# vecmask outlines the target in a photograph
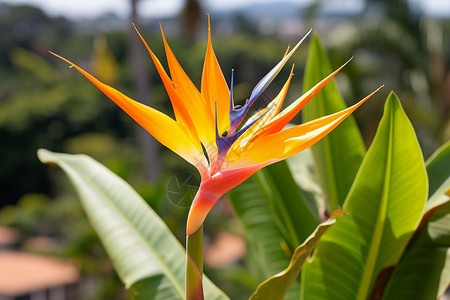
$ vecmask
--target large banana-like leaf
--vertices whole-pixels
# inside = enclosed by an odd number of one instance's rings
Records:
[[[309,148],[287,159],[286,162],[290,170],[294,180],[304,195],[308,205],[311,207],[316,216],[322,218],[325,212],[325,204],[323,192],[318,182],[316,171],[314,165],[314,160],[311,148]]]
[[[427,207],[434,205],[438,200],[450,187],[450,140],[442,146],[428,159],[427,164],[427,170],[429,181],[429,200],[427,204]]]
[[[349,215],[339,221],[324,234],[318,245],[313,259],[305,264],[302,275],[301,299],[348,299],[365,300],[370,296],[376,278],[380,271],[387,267],[397,264],[409,239],[419,223],[426,202],[428,189],[426,173],[421,151],[412,126],[403,110],[397,97],[391,92],[386,102],[384,114],[372,144],[366,155],[343,207]]]
[[[312,147],[319,180],[325,195],[327,203],[327,209],[329,213],[337,209],[344,201],[352,184],[365,153],[365,147],[357,125],[353,116],[350,116],[329,134]],[[333,79],[303,108],[303,117],[304,121],[309,121],[345,109],[346,105],[341,96]],[[303,85],[303,90],[307,91],[332,72],[331,65],[324,49],[317,34],[315,34],[311,40]]]
[[[283,299],[286,293],[289,289],[291,285],[297,278],[304,263],[314,249],[320,238],[324,234],[326,230],[336,222],[336,220],[344,214],[342,210],[336,210],[329,219],[320,224],[310,236],[299,246],[295,250],[288,267],[281,272],[271,277],[259,285],[257,289],[250,299],[251,300],[260,300]]]
[[[318,219],[307,204],[292,176],[290,169],[285,162],[279,162],[260,171],[245,182],[228,193],[237,215],[244,227],[252,252],[256,254],[254,258],[257,262],[259,279],[264,280],[285,269],[289,264],[290,257],[297,246],[303,242],[315,229],[319,223]],[[284,299],[299,299],[299,281],[296,279]]]
[[[266,198],[267,205],[271,208],[271,212],[279,221],[280,230],[284,233],[292,251],[306,239],[315,229],[319,223],[318,217],[307,204],[305,197],[297,185],[286,162],[282,161],[264,168],[258,172],[254,178],[258,183]]]
[[[388,300],[393,299],[429,300],[434,299],[439,299],[448,287],[450,282],[450,194],[446,196],[446,201],[427,212],[424,217],[424,223],[409,244],[399,263],[396,267],[388,283],[382,299]]]
[[[383,295],[383,299],[437,299],[444,293],[450,282],[450,159],[450,142],[447,142],[434,153],[427,162],[427,172],[429,180],[429,192],[430,196],[420,228],[408,246],[398,265],[394,271]]]
[[[238,218],[244,227],[249,247],[249,252],[255,262],[255,274],[260,282],[279,272],[286,268],[289,264],[290,254],[287,243],[277,224],[276,217],[272,213],[268,206],[263,193],[254,179],[255,175],[228,193],[228,195]],[[296,300],[299,298],[299,281],[295,281],[285,299]]]
[[[74,155],[54,153],[41,149],[37,152],[41,161],[48,164],[57,164],[62,168],[71,180],[80,196],[83,207],[92,225],[98,234],[121,280],[129,290],[132,299],[146,300],[151,299],[183,299],[185,294],[185,251],[161,219],[129,185],[116,175],[90,157],[83,155]],[[206,299],[229,299],[226,295],[205,278],[204,286]]]

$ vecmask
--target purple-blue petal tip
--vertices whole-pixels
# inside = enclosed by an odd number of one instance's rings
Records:
[[[236,132],[234,134],[223,137],[219,135],[217,128],[217,120],[216,123],[216,142],[218,150],[218,156],[221,157],[222,155],[226,155],[226,154],[234,142],[245,132],[254,124],[269,112],[275,105],[272,105],[272,106],[268,108],[266,112],[265,112],[260,116]],[[244,109],[244,107],[239,110],[236,111],[240,111]],[[216,116],[217,114],[217,109],[216,111]]]
[[[234,82],[234,69],[232,69],[231,71],[231,75],[230,92],[230,110],[231,112],[234,108],[233,92]]]

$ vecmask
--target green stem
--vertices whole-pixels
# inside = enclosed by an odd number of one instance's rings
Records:
[[[203,265],[203,226],[201,226],[196,232],[186,237],[186,247],[187,251],[186,256],[186,300],[204,300],[202,283]]]

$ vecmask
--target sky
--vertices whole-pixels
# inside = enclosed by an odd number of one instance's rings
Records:
[[[62,16],[70,18],[90,18],[102,15],[109,12],[112,12],[124,17],[129,14],[129,0],[79,0],[75,1],[53,0],[0,0],[0,3],[19,4],[30,4],[41,8],[50,15],[55,16]],[[182,7],[184,0],[141,0],[139,11],[142,17],[165,17],[172,16],[178,13]],[[241,7],[249,4],[274,3],[278,0],[201,0],[206,11],[213,12],[219,10],[228,10]],[[412,0],[411,1],[418,2],[423,11],[428,15],[441,16],[450,16],[450,0]],[[282,0],[285,2],[299,3],[299,4],[311,2],[314,0]]]
[[[129,0],[82,0],[72,1],[50,0],[0,0],[0,3],[19,4],[30,4],[41,8],[50,15],[55,16],[63,16],[71,18],[84,17],[95,17],[109,12],[113,12],[121,16],[127,16],[129,13]],[[164,17],[174,15],[180,11],[184,1],[182,0],[141,0],[139,6],[139,13],[145,17]],[[232,8],[237,8],[248,4],[257,3],[277,2],[275,0],[201,0],[206,10],[224,10]],[[282,0],[289,2],[305,3],[311,0]]]

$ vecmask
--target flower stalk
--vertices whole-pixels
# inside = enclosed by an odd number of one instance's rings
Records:
[[[202,281],[203,273],[203,225],[195,233],[186,236],[186,300],[204,300]]]

